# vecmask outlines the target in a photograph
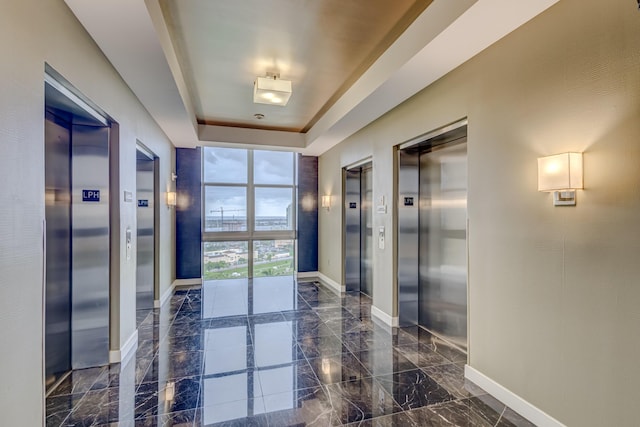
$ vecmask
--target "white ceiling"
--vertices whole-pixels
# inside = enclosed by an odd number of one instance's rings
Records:
[[[289,149],[317,156],[340,142],[523,24],[558,1],[517,2],[512,0],[434,0],[429,6],[430,0],[242,0],[64,0],[146,108],[177,147],[244,144],[263,147]],[[252,103],[252,82],[256,75],[264,75],[269,71],[276,71],[293,83],[293,94],[286,108]],[[264,113],[265,119],[259,121],[253,118],[254,113]]]

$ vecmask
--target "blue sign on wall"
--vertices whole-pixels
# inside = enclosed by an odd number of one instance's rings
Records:
[[[100,190],[82,190],[82,201],[85,202],[100,202]]]
[[[138,202],[138,207],[149,207],[149,201],[145,199],[139,199]]]

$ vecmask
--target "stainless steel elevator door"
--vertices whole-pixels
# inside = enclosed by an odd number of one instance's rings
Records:
[[[345,198],[344,203],[345,237],[345,286],[347,291],[360,291],[360,274],[361,270],[360,263],[360,247],[361,243],[360,238],[360,207],[361,203],[360,196],[360,170],[344,170],[344,190]]]
[[[373,296],[373,271],[372,267],[373,257],[373,221],[372,210],[373,192],[372,167],[362,167],[360,177],[360,207],[361,205],[360,214],[360,291],[370,296]]]
[[[154,214],[155,209],[154,200],[154,160],[147,157],[144,153],[137,151],[136,173],[137,221],[137,232],[136,253],[137,257],[136,280],[136,309],[148,309],[153,308],[154,294]]]
[[[398,244],[397,264],[399,325],[403,327],[417,325],[419,321],[419,279],[418,275],[419,265],[419,208],[418,204],[419,198],[419,153],[414,150],[399,150],[398,155],[398,222],[397,226]]]
[[[98,366],[107,364],[109,360],[109,258],[110,254],[109,223],[109,128],[102,126],[72,125],[72,188],[72,369]]]
[[[48,389],[53,384],[71,368],[71,248],[70,244],[71,228],[70,166],[71,132],[69,123],[47,112],[45,123],[45,202],[46,236],[45,333],[45,345],[46,385]]]
[[[467,231],[467,157],[466,138],[433,149],[420,155],[420,206],[419,291],[419,324],[462,348],[467,349]]]

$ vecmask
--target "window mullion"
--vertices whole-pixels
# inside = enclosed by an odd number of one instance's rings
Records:
[[[253,266],[254,262],[253,257],[254,252],[253,247],[253,242],[255,227],[255,200],[254,177],[254,150],[248,150],[248,161],[247,180],[248,184],[247,191],[247,230],[249,234],[248,249],[248,274],[249,278],[253,278]]]

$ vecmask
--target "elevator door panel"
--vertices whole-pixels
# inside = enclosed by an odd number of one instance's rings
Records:
[[[370,296],[373,296],[373,279],[372,275],[373,249],[373,241],[372,190],[373,185],[372,178],[372,167],[367,168],[363,168],[360,177],[360,181],[361,189],[360,194],[361,198],[360,207],[360,253],[360,291]]]
[[[419,280],[420,284],[419,297],[419,323],[431,331],[463,348],[467,346],[467,248],[466,242],[467,160],[465,142],[454,142],[420,155],[420,217]]]
[[[360,210],[360,169],[356,170],[345,170],[345,229],[345,286],[347,291],[360,291],[360,259],[361,255],[360,250],[360,223],[361,219]]]
[[[154,292],[154,177],[154,161],[138,151],[136,171],[137,217],[137,233],[136,252],[137,258],[136,281],[136,309],[148,309],[153,308]]]
[[[45,124],[45,198],[46,242],[45,333],[45,349],[46,381],[47,389],[71,368],[71,263],[70,242],[71,228],[70,191],[70,125],[47,112]]]
[[[416,326],[419,321],[419,212],[418,202],[419,198],[419,153],[412,151],[398,151],[398,158],[398,282],[398,294],[399,326]]]
[[[105,127],[73,125],[72,130],[72,208],[73,227],[72,240],[72,368],[76,369],[107,364],[109,352],[109,165],[108,152],[109,128]]]

